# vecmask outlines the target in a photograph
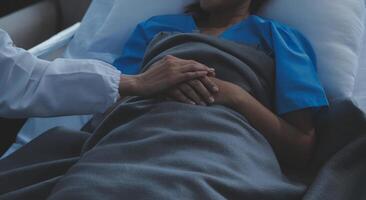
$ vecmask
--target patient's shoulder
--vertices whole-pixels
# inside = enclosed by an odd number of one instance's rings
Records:
[[[290,40],[295,40],[303,44],[309,45],[309,41],[308,40],[302,32],[291,26],[285,23],[272,19],[267,18],[260,16],[253,15],[251,19],[255,21],[256,26],[259,26],[259,29],[265,32],[273,37],[285,39]]]
[[[252,18],[256,23],[263,26],[271,29],[272,30],[276,30],[289,34],[301,35],[302,36],[301,32],[289,25],[279,21],[261,16],[253,15]]]

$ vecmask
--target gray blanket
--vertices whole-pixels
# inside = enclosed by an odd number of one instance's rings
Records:
[[[260,133],[250,126],[243,116],[228,108],[218,105],[208,107],[196,106],[153,99],[130,98],[115,109],[84,147],[85,154],[69,171],[65,178],[60,181],[52,192],[51,199],[195,199],[281,199],[285,197],[293,199],[299,198],[304,190],[304,185],[293,182],[284,176],[270,145]],[[271,101],[270,95],[273,84],[274,67],[272,59],[262,52],[250,47],[198,34],[171,34],[162,33],[157,36],[150,45],[145,56],[143,70],[147,70],[152,64],[166,55],[172,55],[186,59],[193,59],[216,69],[217,77],[240,85],[269,106]]]
[[[323,189],[334,179],[326,172],[334,173],[334,166],[343,165],[345,160],[337,159],[328,168],[322,169],[319,175],[323,179],[315,181],[310,190],[305,194],[307,188],[304,182],[284,174],[270,145],[263,136],[248,123],[244,116],[229,108],[217,105],[207,107],[191,105],[157,99],[147,99],[132,97],[119,104],[98,123],[90,136],[85,132],[72,132],[61,129],[51,130],[0,163],[0,199],[76,199],[80,200],[87,199],[217,199],[272,199],[301,199],[305,195],[305,200],[320,199],[332,199],[340,194],[329,195],[323,198],[329,191]],[[148,50],[144,64],[146,70],[157,57],[164,56],[164,52],[185,58],[192,59],[185,50],[192,46],[214,54],[206,61],[203,54],[199,55],[200,49],[192,55],[201,62],[213,62],[207,64],[215,67],[219,77],[236,83],[249,91],[262,102],[270,107],[272,81],[273,71],[271,58],[251,47],[230,44],[226,41],[221,41],[214,38],[195,35],[166,35],[162,37],[157,37]],[[364,164],[355,164],[358,176]],[[354,177],[349,180],[345,178],[340,180],[357,181],[358,185],[361,180]],[[322,155],[319,162],[324,161],[326,156]],[[234,73],[238,74],[235,79],[230,78]],[[187,41],[191,41],[190,45],[185,45]],[[244,78],[252,74],[250,79]]]

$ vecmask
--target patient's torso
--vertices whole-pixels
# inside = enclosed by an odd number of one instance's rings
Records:
[[[234,83],[250,93],[254,97],[270,110],[273,110],[273,98],[274,84],[275,66],[272,58],[264,53],[250,46],[239,44],[234,42],[203,34],[191,33],[192,34],[172,33],[161,32],[152,40],[147,48],[142,65],[142,72],[153,66],[153,64],[167,55],[171,55],[188,60],[195,60],[205,65],[215,69],[216,77],[222,80]]]
[[[218,38],[254,47],[259,50],[274,58],[276,71],[275,76],[274,109],[277,114],[281,114],[310,107],[320,107],[328,104],[324,90],[318,79],[316,67],[315,55],[308,41],[298,32],[280,23],[256,16],[249,16],[248,18],[230,27],[218,36]],[[197,33],[198,29],[191,15],[165,15],[153,17],[146,21],[139,24],[128,41],[123,49],[122,55],[113,64],[125,74],[136,74],[140,72],[145,52],[148,45],[156,35],[161,32]]]

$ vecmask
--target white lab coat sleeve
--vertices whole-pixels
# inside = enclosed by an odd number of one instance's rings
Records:
[[[13,43],[7,33],[0,29],[0,117],[14,118],[23,117],[35,117],[58,116],[72,115],[91,114],[105,111],[108,107],[116,101],[119,96],[118,90],[120,79],[120,72],[110,65],[100,61],[94,60],[58,59],[52,62],[39,59],[22,49],[14,47]]]

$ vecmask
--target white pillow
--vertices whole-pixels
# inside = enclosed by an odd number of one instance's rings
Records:
[[[364,0],[269,0],[269,4],[263,10],[263,15],[289,25],[297,29],[301,32],[310,40],[317,54],[319,75],[328,95],[331,100],[351,96],[358,64],[357,63],[363,30]],[[154,15],[169,14],[182,12],[183,7],[193,1],[190,0],[94,0],[82,23],[81,29],[71,43],[66,53],[66,57],[87,58],[97,58],[111,63],[121,53],[121,49],[136,24]]]
[[[93,0],[91,5],[82,22],[80,29],[66,51],[65,57],[80,58],[96,58],[111,63],[121,54],[122,47],[138,23],[143,21],[150,17],[157,15],[177,13],[181,13],[184,7],[194,0]]]
[[[270,0],[268,6],[265,7],[263,14],[268,17],[289,25],[295,28],[304,34],[309,39],[313,46],[317,55],[319,76],[326,90],[328,97],[332,100],[345,98],[351,96],[354,86],[356,73],[358,68],[358,61],[364,27],[363,18],[365,13],[364,0],[274,0]]]

